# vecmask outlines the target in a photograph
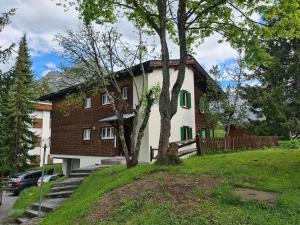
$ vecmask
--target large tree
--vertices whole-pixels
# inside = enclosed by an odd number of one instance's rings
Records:
[[[300,39],[287,39],[278,38],[278,39],[270,40],[261,44],[267,45],[268,52],[272,58],[271,62],[267,64],[261,64],[256,67],[254,75],[254,78],[258,80],[258,84],[254,86],[249,86],[245,88],[245,96],[248,100],[251,111],[257,115],[258,119],[251,122],[253,132],[259,135],[277,135],[291,138],[300,135],[300,53]]]
[[[163,81],[159,104],[159,108],[161,119],[161,124],[159,144],[158,161],[164,163],[170,163],[170,159],[168,155],[169,140],[171,128],[171,120],[177,111],[178,103],[178,95],[184,80],[187,55],[190,50],[192,45],[196,42],[201,42],[207,37],[215,33],[219,33],[223,40],[230,42],[235,48],[245,47],[247,50],[248,58],[253,58],[259,60],[265,57],[265,51],[257,51],[257,47],[256,43],[253,39],[254,30],[260,26],[267,27],[270,25],[263,22],[254,21],[251,16],[255,13],[264,13],[271,17],[275,17],[273,11],[266,11],[267,5],[262,5],[263,1],[255,0],[248,0],[244,1],[236,0],[219,0],[215,1],[207,0],[171,0],[144,0],[140,1],[136,0],[95,0],[75,1],[61,1],[75,4],[79,3],[79,9],[86,23],[90,23],[94,21],[97,23],[116,22],[122,13],[131,21],[136,25],[146,27],[159,38],[161,50],[162,68]],[[180,61],[178,68],[178,74],[174,85],[170,88],[169,55],[169,36],[178,44]],[[279,1],[272,1],[271,4],[277,4]],[[286,20],[285,16],[277,20]],[[267,33],[264,29],[261,33]],[[266,2],[270,5],[270,1]]]
[[[33,74],[31,70],[31,64],[30,57],[27,45],[26,36],[24,35],[21,39],[15,65],[11,73],[12,79],[7,91],[1,98],[0,109],[1,118],[0,129],[0,140],[1,164],[2,171],[9,172],[14,172],[19,171],[26,166],[29,158],[28,152],[31,148],[35,140],[35,136],[30,130],[32,123],[31,113],[33,112],[34,107],[31,101],[33,96]]]

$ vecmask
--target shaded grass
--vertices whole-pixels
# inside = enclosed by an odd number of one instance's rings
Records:
[[[250,151],[227,154],[211,155],[203,157],[192,157],[182,161],[181,165],[175,166],[145,165],[129,169],[119,166],[98,171],[84,181],[70,198],[59,208],[54,212],[47,215],[40,224],[87,224],[85,217],[97,202],[104,194],[149,174],[161,171],[167,171],[171,173],[178,173],[198,175],[208,174],[222,177],[224,183],[215,190],[209,200],[204,200],[195,205],[180,216],[174,214],[174,205],[159,205],[146,198],[139,200],[125,202],[109,219],[101,224],[300,224],[299,200],[300,196],[300,150],[288,150],[281,148],[275,148],[262,151]],[[282,193],[277,204],[271,206],[253,202],[246,202],[230,192],[232,187],[247,187],[273,191]],[[99,224],[99,221],[88,221],[88,224]],[[158,182],[164,177],[157,177]]]

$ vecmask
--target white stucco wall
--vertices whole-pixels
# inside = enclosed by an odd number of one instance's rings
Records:
[[[149,142],[149,126],[147,125],[144,132],[144,137],[141,142],[141,147],[140,151],[139,160],[141,162],[148,162],[149,160],[149,148],[148,150]],[[138,102],[138,95],[141,95],[143,90],[143,77],[141,76],[136,76],[138,77],[134,77],[134,81],[136,84],[138,91],[138,93],[136,92],[135,85],[133,85],[133,108]],[[145,81],[145,85],[148,85],[148,74],[146,74],[144,79]],[[140,117],[138,126],[139,125],[140,125],[142,121],[141,122],[141,117]]]
[[[185,126],[192,127],[193,135],[194,137],[195,133],[195,113],[194,106],[195,108],[194,95],[194,73],[191,69],[187,68],[184,82],[182,86],[182,90],[188,90],[191,94],[191,109],[181,108],[178,101],[178,110],[172,120],[171,125],[171,131],[170,142],[180,141],[180,127]],[[139,159],[142,162],[150,162],[150,146],[157,148],[158,146],[160,131],[160,119],[159,108],[158,103],[152,107],[151,113],[148,124],[142,143],[142,147]],[[148,88],[158,83],[162,84],[162,73],[161,69],[156,69],[151,73],[147,76]],[[177,73],[178,71],[174,69],[170,69],[170,91],[177,78]],[[186,148],[196,147],[194,146],[188,146]]]
[[[45,141],[47,140],[48,141],[51,136],[50,117],[50,111],[43,110],[37,110],[32,113],[32,118],[41,119],[42,119],[43,123],[42,124],[42,128],[31,128],[31,131],[35,133],[38,137],[41,137],[42,143],[41,143],[43,147]],[[40,155],[40,166],[42,166],[43,158],[43,149],[40,147],[42,146],[39,146],[29,151],[29,155]],[[50,154],[50,148],[48,147],[46,151],[45,163],[47,164],[48,155]],[[63,161],[60,159],[55,159],[54,158],[53,163],[60,163]],[[47,103],[42,103],[45,104],[49,104]]]

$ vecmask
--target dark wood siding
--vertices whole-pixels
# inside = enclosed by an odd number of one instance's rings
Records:
[[[204,114],[200,112],[199,107],[199,102],[200,96],[202,96],[204,92],[205,88],[205,79],[201,74],[197,74],[195,71],[194,80],[194,89],[195,111],[195,121],[196,133],[199,133],[200,129],[203,128],[207,128],[207,125],[204,116]]]
[[[68,116],[64,116],[60,110],[59,105],[63,100],[63,98],[53,100],[52,105],[51,143],[51,154],[72,155],[99,156],[114,156],[119,154],[119,151],[114,146],[113,140],[102,140],[100,137],[101,127],[108,126],[112,126],[108,123],[100,123],[99,120],[110,116],[114,115],[111,105],[102,105],[101,98],[101,93],[92,96],[92,107],[88,109],[84,109],[84,106],[74,110]],[[127,78],[127,80],[119,80],[119,86],[128,86],[128,103],[132,106],[132,95],[133,97],[132,88],[132,80]],[[83,140],[82,136],[83,128],[91,128],[91,140],[87,141]]]

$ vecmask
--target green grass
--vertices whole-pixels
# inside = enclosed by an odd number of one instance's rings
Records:
[[[300,149],[294,150],[278,148],[259,151],[250,151],[227,154],[211,155],[203,157],[190,157],[177,166],[145,165],[130,169],[120,166],[101,170],[89,177],[83,182],[72,196],[64,205],[46,216],[41,223],[42,225],[59,224],[148,224],[264,224],[300,224]],[[95,221],[86,221],[85,217],[100,198],[104,194],[144,176],[159,171],[167,171],[171,173],[180,173],[196,175],[206,174],[220,176],[224,182],[212,191],[211,198],[201,201],[180,215],[174,213],[174,205],[160,205],[146,198],[133,201],[125,201],[121,207],[115,211],[110,218],[102,223]],[[276,205],[266,205],[259,203],[242,201],[238,196],[233,195],[230,191],[234,187],[247,187],[274,191],[282,193]],[[163,181],[164,177],[156,177],[157,181]]]
[[[9,215],[11,217],[17,217],[23,214],[27,206],[28,207],[30,205],[39,201],[40,192],[40,188],[36,186],[33,187],[29,188],[28,188],[24,190],[21,192],[19,197],[16,201],[12,209],[10,210]],[[58,179],[58,180],[43,184],[43,196],[47,194],[51,186],[52,185],[57,182],[63,179],[65,178],[62,178]]]
[[[283,147],[283,148],[298,149],[300,148],[300,140],[298,139],[299,140],[295,140],[289,141],[290,140],[279,141],[279,146]]]
[[[52,169],[54,169],[54,173],[58,174],[62,174],[62,164],[60,163],[56,163],[58,164],[53,164],[45,165],[45,169],[46,171]],[[32,167],[31,167],[27,169],[27,171],[38,170],[42,170],[42,167],[36,166]]]
[[[225,130],[222,128],[218,128],[216,129],[215,130],[215,135],[214,133],[215,137],[225,137]]]

